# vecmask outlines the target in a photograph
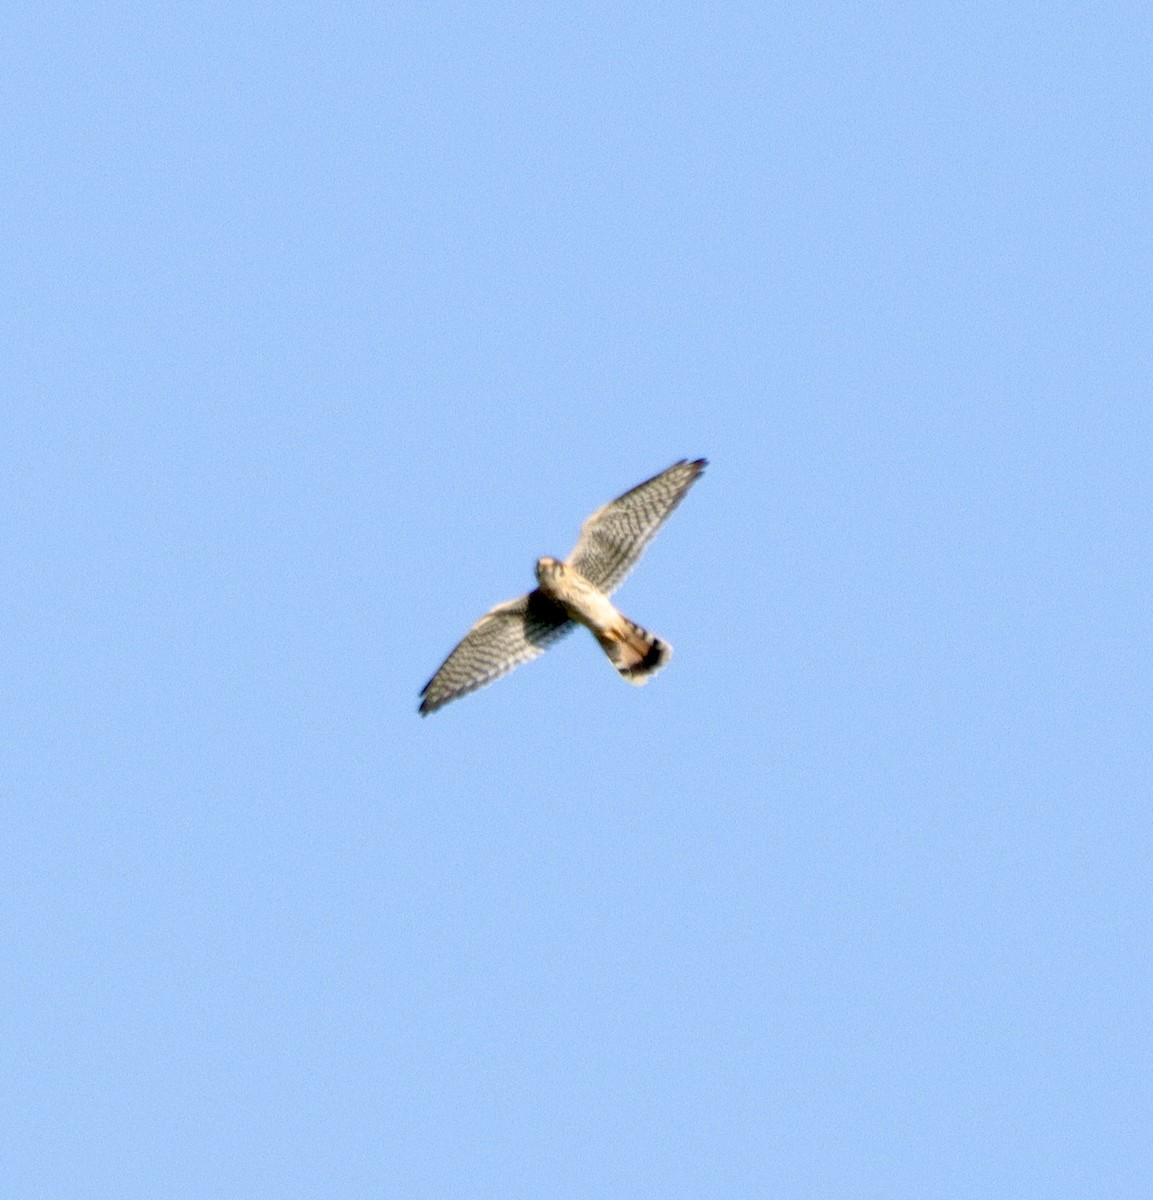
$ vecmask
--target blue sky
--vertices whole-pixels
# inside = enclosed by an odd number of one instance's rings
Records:
[[[0,445],[4,850],[4,1174],[13,1195],[54,1197],[1146,1197],[1153,1187],[1151,699],[1151,10],[1140,4],[437,4],[396,5],[18,5],[2,18],[5,435]],[[591,509],[679,458],[703,455],[711,465],[618,596],[623,610],[676,646],[673,663],[645,690],[624,686],[583,631],[497,685],[420,721],[417,690],[481,611],[528,588],[537,556],[566,553]]]

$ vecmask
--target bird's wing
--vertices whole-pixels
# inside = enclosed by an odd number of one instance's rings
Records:
[[[616,589],[636,564],[647,545],[704,469],[708,461],[702,458],[691,461],[682,460],[599,509],[586,520],[567,564],[607,594]]]
[[[536,657],[573,627],[564,609],[537,589],[526,595],[494,607],[478,621],[455,648],[421,691],[420,714],[427,715],[449,702],[487,685],[519,665]]]

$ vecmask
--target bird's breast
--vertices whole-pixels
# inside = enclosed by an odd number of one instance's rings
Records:
[[[606,595],[584,577],[570,567],[565,567],[560,572],[544,574],[540,579],[541,589],[548,597],[564,607],[571,619],[585,625],[595,632],[605,630],[616,623],[619,614]]]

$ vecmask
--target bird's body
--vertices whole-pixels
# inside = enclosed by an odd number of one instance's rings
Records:
[[[604,632],[613,626],[620,615],[607,596],[576,570],[551,557],[543,557],[537,561],[536,572],[541,591],[550,599],[564,607],[570,618],[587,627],[595,634]]]
[[[588,628],[619,672],[630,683],[642,685],[667,663],[671,655],[671,647],[625,617],[604,593],[577,571],[552,558],[538,559],[536,571],[541,591],[550,599],[562,606],[570,619]]]
[[[421,712],[424,716],[452,700],[481,687],[536,656],[579,623],[589,629],[622,677],[633,684],[644,684],[671,658],[671,647],[622,615],[609,598],[639,559],[645,547],[703,470],[707,460],[681,461],[597,510],[584,524],[576,545],[566,561],[544,556],[536,564],[538,587],[528,594],[493,608],[472,628],[422,690]]]

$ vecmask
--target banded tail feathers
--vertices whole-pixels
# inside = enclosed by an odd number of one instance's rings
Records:
[[[645,685],[672,657],[672,646],[622,616],[618,624],[602,633],[596,633],[597,640],[612,664],[626,681],[637,686]]]

